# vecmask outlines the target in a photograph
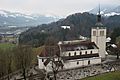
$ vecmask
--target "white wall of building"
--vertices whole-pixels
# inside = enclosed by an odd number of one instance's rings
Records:
[[[44,62],[46,59],[38,56],[38,65],[39,69],[45,69]],[[44,61],[41,60],[44,59]]]
[[[53,64],[51,62],[47,64],[47,66],[44,65],[44,63],[47,59],[39,57],[38,60],[38,68],[40,69],[44,69],[49,72],[50,71],[52,71],[51,65]],[[42,59],[44,59],[44,62],[42,62]]]
[[[70,69],[79,67],[91,65],[94,64],[100,64],[101,62],[101,58],[99,57],[95,58],[91,58],[85,59],[81,59],[69,60],[64,63],[64,67],[62,68],[66,69]],[[89,63],[90,60],[90,64]]]
[[[64,67],[63,65],[63,69],[69,69],[76,68],[84,66],[92,65],[93,64],[100,64],[101,62],[101,58],[99,57],[95,57],[97,58],[90,58],[78,59],[72,60],[68,60],[63,63]],[[42,63],[42,58],[38,58],[38,65],[39,69],[44,69],[49,72],[52,71],[52,67],[50,66],[52,66],[52,62],[49,62],[47,66],[44,66],[43,61]],[[90,61],[90,64],[89,63],[88,61]],[[45,58],[44,61],[46,60]]]
[[[63,55],[61,56],[69,56],[69,52],[70,53],[72,57],[73,55],[74,57],[75,53],[76,52],[76,54],[77,56],[78,54],[79,56],[81,51],[82,54],[80,55],[86,55],[84,54],[86,54],[86,51],[87,51],[87,54],[91,54],[91,50],[93,55],[94,54],[95,54],[99,52],[99,50],[97,49],[89,49],[89,50],[85,50],[75,51],[68,51],[63,52]]]
[[[106,46],[106,28],[102,27],[104,28],[95,27],[97,28],[92,28],[91,33],[91,41],[94,42],[95,42],[95,43],[99,48],[99,55],[103,58],[105,58]],[[101,34],[102,30],[104,32],[105,33]]]
[[[38,55],[38,68],[40,69],[44,69],[49,72],[52,71],[52,62],[50,61],[47,65],[46,67],[44,64],[44,63],[47,59],[47,57],[39,57]],[[55,61],[58,61],[58,58],[55,58]],[[53,65],[54,65],[54,64],[53,63]]]
[[[101,58],[100,57],[98,58],[94,58],[89,61],[91,61],[90,64],[100,64],[101,62]]]

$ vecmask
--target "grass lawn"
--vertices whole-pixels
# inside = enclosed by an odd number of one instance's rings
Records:
[[[115,71],[117,72],[111,72],[103,74],[96,76],[82,79],[80,80],[120,80],[120,71]]]
[[[16,46],[15,44],[7,43],[0,43],[0,49],[7,49],[12,48]]]

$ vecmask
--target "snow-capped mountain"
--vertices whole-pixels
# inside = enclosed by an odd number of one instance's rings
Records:
[[[118,7],[111,5],[113,6],[108,5],[110,6],[105,5],[107,6],[101,6],[100,9],[100,13],[105,16],[109,16],[120,15],[120,6],[116,6]],[[99,7],[97,7],[89,11],[89,13],[96,14],[98,13]]]
[[[111,11],[113,12],[120,13],[120,6],[118,6]]]
[[[28,15],[20,13],[11,12],[3,10],[0,10],[0,26],[20,26],[18,27],[25,26],[34,26],[42,24],[49,23],[55,21],[59,19],[59,17],[55,16],[51,16],[41,15],[37,15],[33,14],[35,15],[31,14],[33,15]]]

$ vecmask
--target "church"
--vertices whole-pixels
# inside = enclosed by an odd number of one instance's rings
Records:
[[[100,64],[102,59],[104,59],[106,56],[106,27],[102,24],[101,19],[101,15],[99,11],[99,14],[97,16],[97,22],[91,29],[91,39],[89,40],[80,40],[64,41],[59,41],[58,46],[59,47],[55,50],[59,49],[58,50],[57,54],[59,55],[54,55],[54,56],[51,61],[51,56],[50,58],[47,54],[50,52],[47,53],[48,50],[44,51],[45,52],[39,53],[41,54],[37,56],[38,58],[38,65],[39,69],[45,69],[47,71],[51,71],[52,61],[54,57],[54,65],[62,66],[59,68],[62,69],[71,69],[80,67],[87,66],[95,64]]]

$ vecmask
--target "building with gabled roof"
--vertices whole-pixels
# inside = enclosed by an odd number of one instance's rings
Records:
[[[51,46],[49,49],[51,50],[44,51],[41,53],[42,55],[38,55],[38,60],[39,68],[42,69],[47,69],[45,70],[50,71],[53,69],[49,68],[52,66],[52,63],[51,63],[54,58],[54,63],[55,65],[59,63],[61,67],[60,69],[69,69],[76,68],[80,67],[85,66],[96,64],[100,64],[101,63],[101,59],[104,58],[105,58],[106,50],[106,29],[102,23],[101,21],[101,17],[100,12],[97,16],[97,22],[93,28],[91,30],[91,40],[80,40],[64,41],[59,41],[58,46],[60,47],[55,47],[57,48]],[[50,56],[52,50],[52,53],[54,53],[54,55]],[[48,56],[41,56],[44,54]]]
[[[63,65],[63,69],[69,69],[85,66],[87,66],[91,64],[97,64],[101,63],[101,57],[99,55],[99,49],[95,43],[90,41],[82,40],[76,40],[78,41],[74,40],[76,41],[67,41],[59,42],[60,44],[59,43],[60,51],[60,56],[63,61],[64,67]]]

